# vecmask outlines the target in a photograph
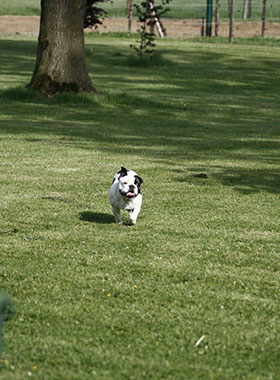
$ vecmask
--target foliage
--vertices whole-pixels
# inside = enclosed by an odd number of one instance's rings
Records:
[[[104,19],[107,15],[107,11],[100,7],[96,5],[100,3],[105,3],[111,0],[87,0],[86,13],[84,21],[84,28],[93,28],[97,29],[98,25],[102,25],[103,18]]]
[[[137,53],[141,61],[145,55],[153,55],[155,51],[156,46],[155,41],[155,35],[153,31],[156,23],[156,17],[159,21],[161,16],[166,13],[170,9],[163,6],[168,4],[170,0],[161,0],[161,5],[155,5],[153,0],[145,0],[140,3],[140,5],[134,4],[138,17],[138,21],[141,25],[140,26],[140,39],[137,46],[135,45],[130,45]]]
[[[40,15],[41,12],[40,7],[40,0],[25,0],[24,2],[20,0],[18,0],[11,2],[7,3],[7,2],[0,3],[0,15]],[[112,3],[112,0],[87,0],[86,11],[86,15],[84,21],[84,28],[96,28],[101,25],[104,19],[108,13],[106,9],[100,7],[99,4],[108,4]]]
[[[72,380],[171,379],[277,379],[279,372],[279,349],[276,337],[280,335],[279,316],[279,243],[280,236],[279,105],[279,46],[234,46],[163,39],[158,42],[164,59],[171,61],[172,65],[145,68],[145,72],[126,64],[129,39],[96,35],[86,37],[87,65],[100,94],[97,98],[87,94],[62,94],[52,100],[42,99],[38,93],[29,94],[24,88],[33,68],[37,45],[35,38],[0,39],[0,103],[1,161],[0,270],[1,286],[17,305],[17,315],[5,325],[6,361],[0,377],[6,380],[24,380],[28,378]],[[114,224],[108,200],[108,192],[113,174],[124,164],[135,170],[144,178],[142,210],[137,225],[131,228]]]

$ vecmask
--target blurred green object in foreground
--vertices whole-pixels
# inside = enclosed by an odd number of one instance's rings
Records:
[[[4,328],[4,322],[10,319],[11,319],[15,312],[15,307],[13,303],[7,294],[0,292],[0,362],[4,357],[5,353],[5,349]]]

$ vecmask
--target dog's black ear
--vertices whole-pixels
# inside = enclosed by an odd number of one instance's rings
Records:
[[[140,176],[136,175],[135,176],[135,184],[139,186],[143,183],[143,180]]]
[[[117,173],[120,174],[119,178],[126,176],[127,176],[127,174],[128,170],[124,167],[121,167],[121,170]]]

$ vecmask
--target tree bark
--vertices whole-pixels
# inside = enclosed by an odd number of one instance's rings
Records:
[[[46,96],[50,96],[64,91],[79,92],[83,91],[88,92],[96,92],[96,91],[89,77],[86,67],[84,47],[84,19],[86,7],[86,0],[41,0],[41,12],[40,29],[37,52],[37,58],[33,75],[27,88],[38,90]]]

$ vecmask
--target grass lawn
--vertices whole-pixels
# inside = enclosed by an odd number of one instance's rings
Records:
[[[86,95],[63,95],[48,101],[24,89],[32,74],[36,52],[36,38],[0,39],[0,153],[1,157],[0,240],[0,289],[9,293],[17,308],[16,316],[5,324],[6,359],[2,361],[1,380],[22,380],[28,378],[52,380],[123,379],[277,379],[279,374],[279,324],[280,146],[279,46],[235,45],[167,40],[157,42],[165,64],[160,66],[140,67],[127,65],[132,39],[99,35],[87,37],[86,44],[88,70],[100,94],[98,98]],[[114,223],[108,200],[108,191],[114,174],[121,166],[132,168],[143,177],[143,205],[136,227],[121,226]]]

